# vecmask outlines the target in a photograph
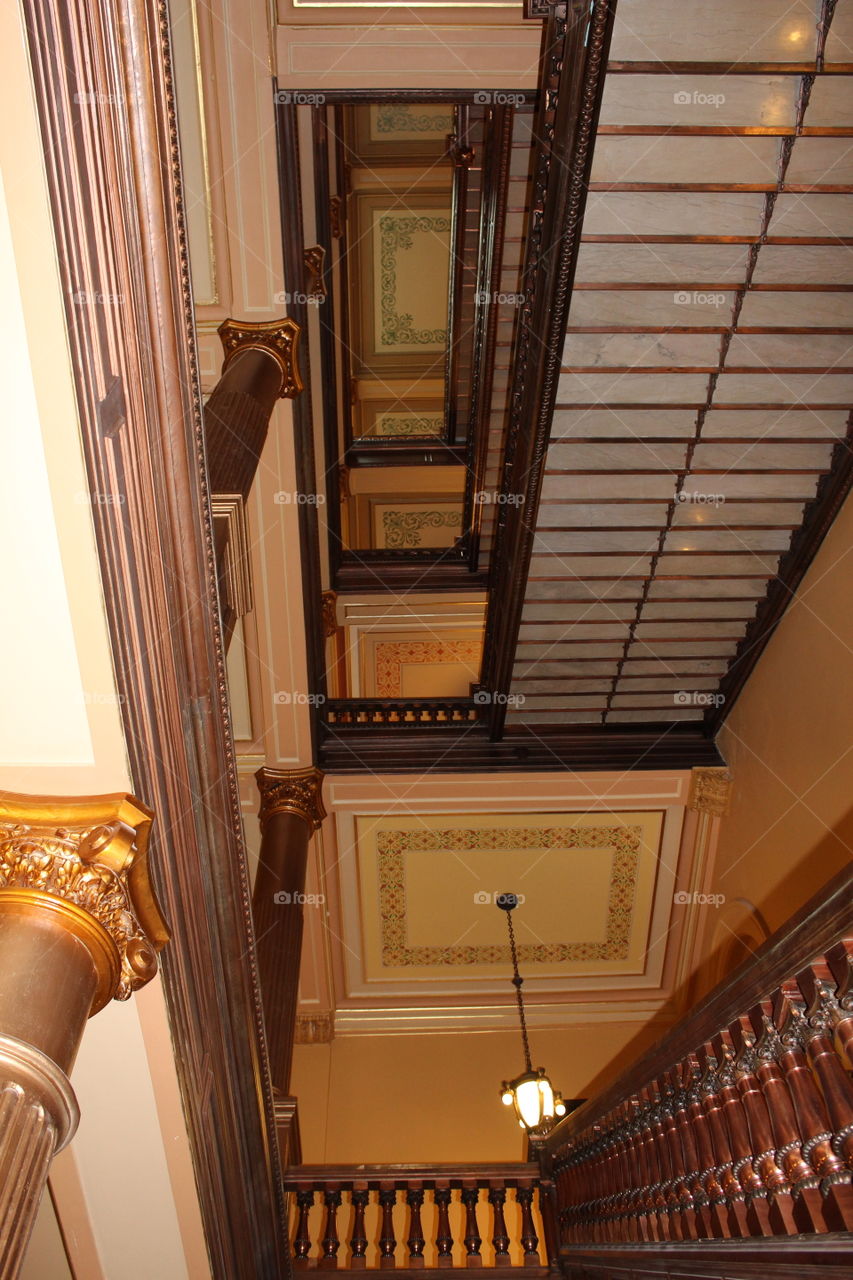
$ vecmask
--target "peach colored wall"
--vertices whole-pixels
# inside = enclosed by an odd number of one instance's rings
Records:
[[[510,1112],[501,1105],[498,1092],[503,1079],[516,1074],[524,1067],[518,1032],[457,1033],[338,1037],[329,1045],[296,1046],[292,1087],[298,1099],[304,1161],[353,1163],[522,1160],[525,1142]],[[534,1066],[544,1065],[565,1096],[585,1096],[595,1078],[607,1068],[630,1060],[660,1032],[646,1027],[629,1051],[625,1047],[638,1036],[638,1024],[600,1023],[563,1030],[530,1031]]]
[[[719,746],[734,775],[731,810],[722,822],[712,890],[730,900],[744,899],[762,912],[771,930],[777,928],[850,858],[851,793],[853,789],[853,592],[850,585],[853,568],[853,499],[849,499],[834,523],[797,594],[719,736]]]

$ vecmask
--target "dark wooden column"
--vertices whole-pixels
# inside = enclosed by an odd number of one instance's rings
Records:
[[[261,768],[256,775],[260,793],[261,849],[253,899],[256,951],[263,1003],[272,1083],[277,1093],[288,1095],[296,1016],[308,847],[311,836],[326,816],[321,797],[323,774],[314,767],[291,771]]]
[[[229,640],[236,618],[252,608],[244,507],[254,480],[276,400],[298,396],[303,387],[297,363],[297,344],[301,327],[294,321],[288,318],[261,324],[243,324],[229,318],[218,329],[225,357],[221,377],[205,405],[204,422],[207,467],[214,522],[214,533],[221,609],[226,636]]]

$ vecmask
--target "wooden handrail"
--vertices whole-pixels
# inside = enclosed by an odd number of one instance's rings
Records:
[[[853,1084],[849,1071],[853,1047],[853,869],[840,873],[671,1033],[598,1096],[556,1126],[540,1149],[544,1188],[553,1200],[560,1251],[567,1255],[581,1246],[633,1244],[654,1258],[675,1244],[809,1235],[828,1238],[853,1229]]]
[[[417,1163],[395,1164],[319,1165],[306,1164],[290,1167],[284,1178],[284,1187],[289,1190],[313,1185],[316,1190],[333,1185],[343,1188],[357,1184],[373,1188],[381,1185],[394,1184],[400,1189],[415,1181],[427,1187],[436,1184],[458,1187],[475,1182],[482,1184],[502,1182],[506,1186],[538,1184],[541,1174],[537,1163],[508,1162],[488,1164],[451,1163],[445,1164],[423,1164]]]
[[[568,1138],[586,1131],[617,1104],[633,1094],[714,1036],[724,1027],[835,943],[853,923],[853,867],[841,871],[831,879],[787,922],[764,942],[751,957],[718,984],[691,1013],[601,1092],[566,1117],[551,1132],[545,1147],[552,1151]]]

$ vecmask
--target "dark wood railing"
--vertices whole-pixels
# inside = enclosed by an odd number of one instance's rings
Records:
[[[392,1269],[399,1268],[449,1271],[484,1267],[495,1273],[534,1268],[537,1275],[546,1272],[538,1244],[543,1233],[537,1200],[540,1177],[536,1164],[411,1165],[303,1166],[290,1169],[283,1184],[292,1195],[294,1224],[292,1250],[296,1268]],[[342,1225],[337,1216],[343,1207]]]
[[[543,1172],[553,1177],[561,1255],[572,1276],[612,1274],[615,1246],[632,1245],[619,1253],[666,1275],[675,1251],[695,1258],[728,1241],[753,1239],[749,1257],[759,1261],[767,1244],[779,1249],[780,1237],[813,1254],[825,1240],[824,1266],[843,1261],[837,1233],[853,1230],[853,1083],[849,1072],[853,1047],[853,920],[853,871],[837,877],[666,1038],[606,1090],[556,1127],[543,1149]],[[707,1271],[697,1265],[691,1276],[754,1274],[733,1269]],[[812,1275],[804,1260],[799,1271],[776,1270],[773,1274]]]

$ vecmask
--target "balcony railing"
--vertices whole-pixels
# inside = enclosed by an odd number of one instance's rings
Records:
[[[291,1169],[285,1179],[285,1189],[292,1193],[294,1226],[292,1252],[297,1269],[411,1269],[447,1272],[480,1268],[501,1275],[524,1269],[525,1275],[545,1273],[539,1238],[543,1235],[537,1199],[540,1172],[535,1164],[302,1166]]]
[[[853,921],[853,872],[837,876],[809,906],[701,1004],[683,1023],[600,1096],[560,1123],[547,1142],[544,1167],[554,1179],[561,1255],[577,1276],[610,1275],[618,1254],[643,1261],[706,1256],[727,1241],[752,1241],[753,1248],[741,1256],[760,1260],[767,1246],[820,1253],[824,1267],[844,1260],[837,1234],[853,1230],[853,1084],[849,1075],[853,1048]],[[700,1268],[689,1274],[739,1276],[741,1270],[706,1271]],[[771,1274],[813,1275],[804,1258],[801,1271],[774,1270]]]

